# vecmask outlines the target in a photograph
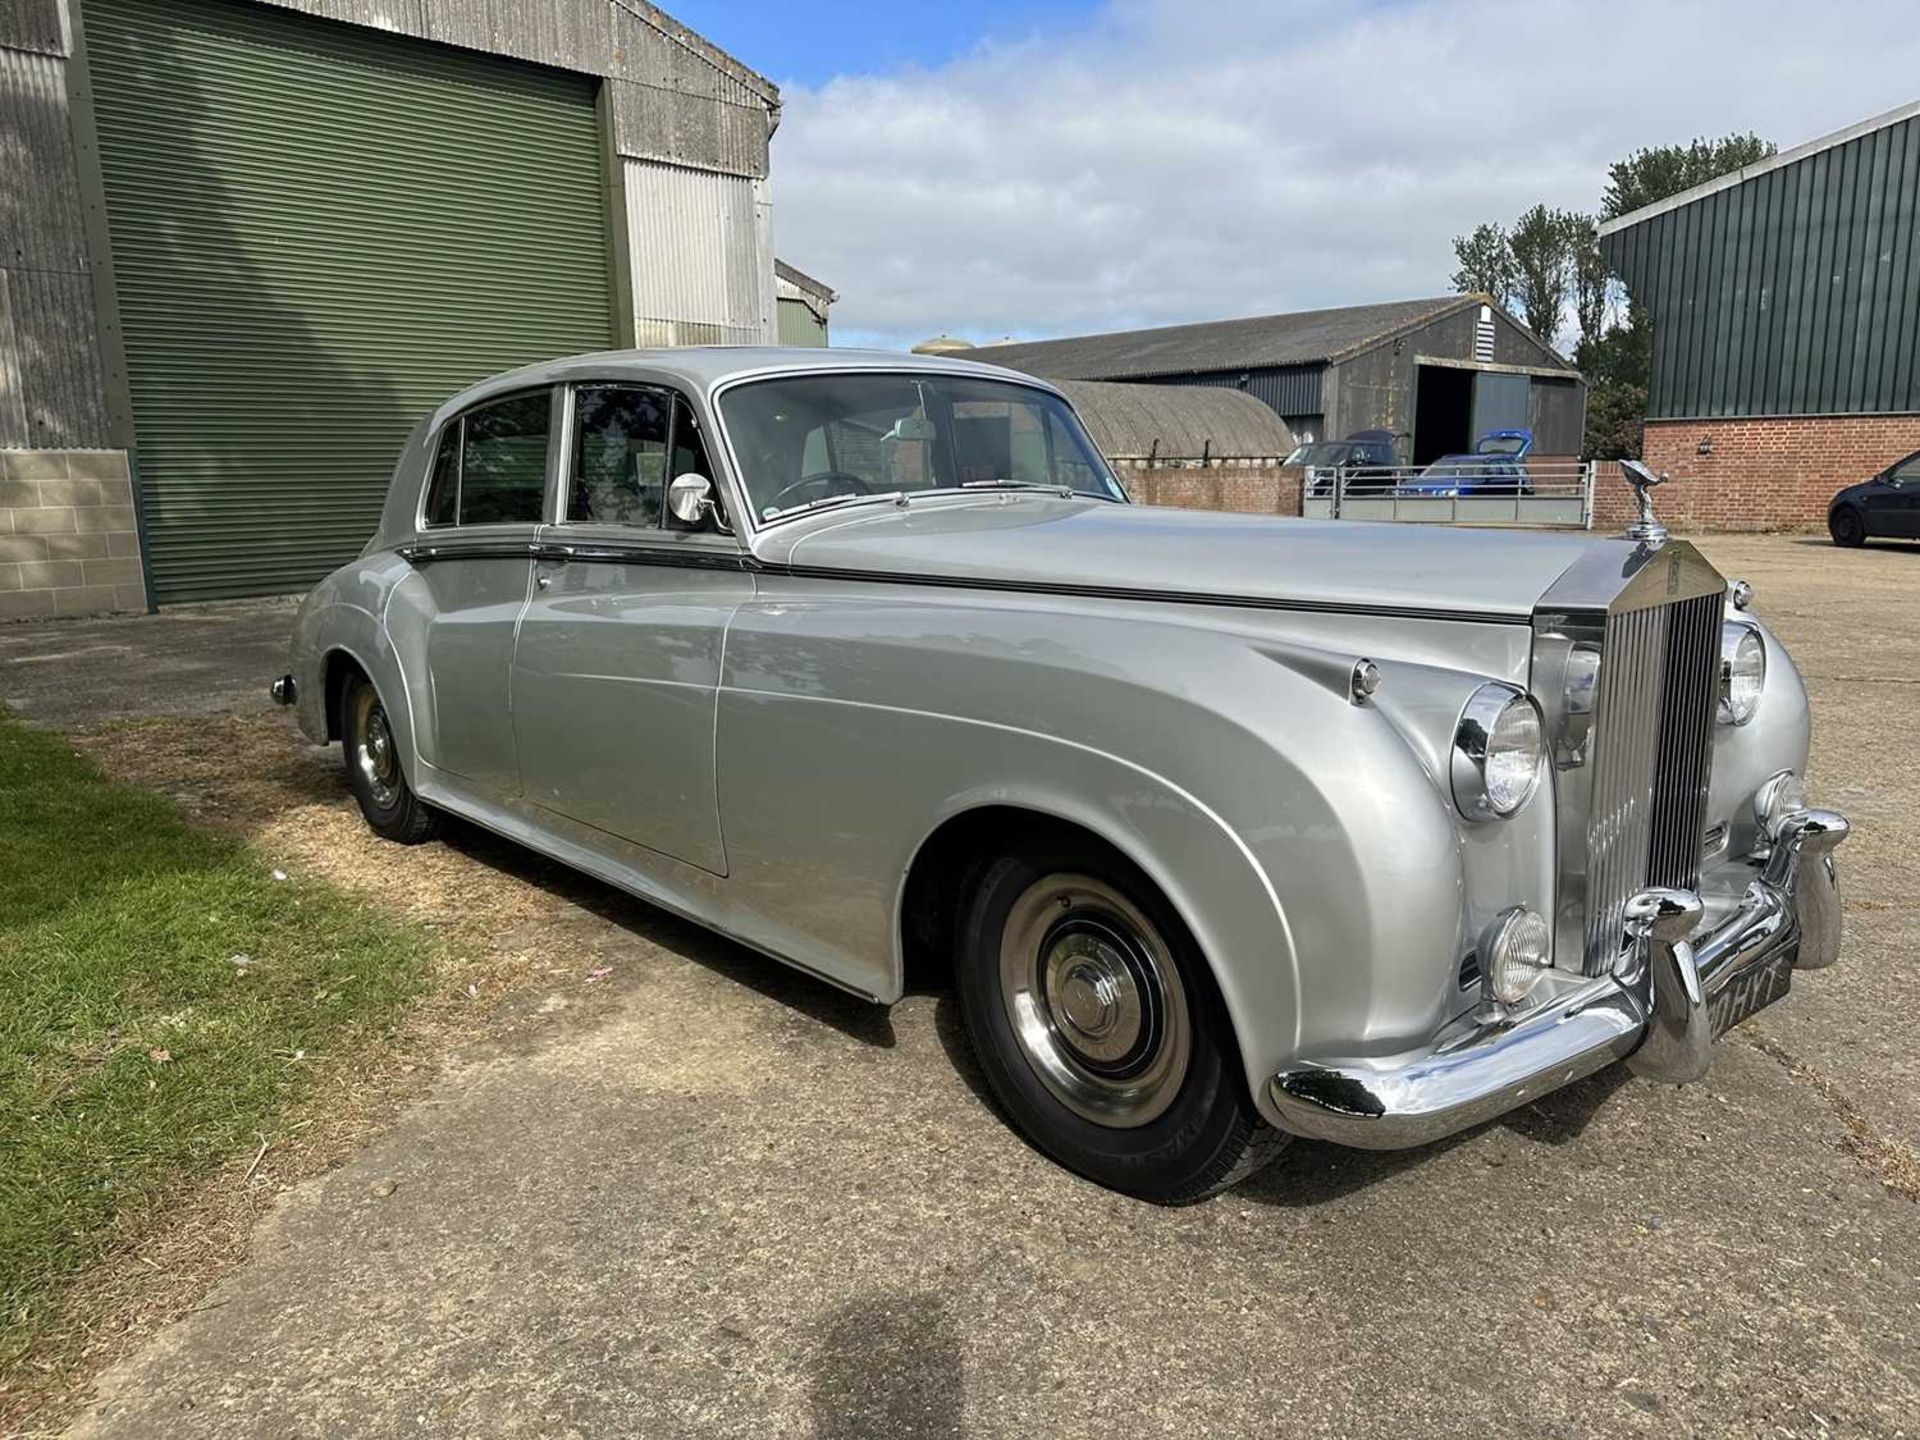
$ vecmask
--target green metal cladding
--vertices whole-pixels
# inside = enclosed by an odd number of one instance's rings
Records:
[[[1651,418],[1920,412],[1920,115],[1855,136],[1623,228],[1602,240],[1605,252],[1631,294],[1652,316],[1655,348],[1649,412]]]
[[[401,442],[421,416],[467,383],[519,364],[612,344],[614,325],[603,140],[592,79],[227,0],[85,0],[83,15],[156,601],[165,602],[301,590],[359,551],[373,531]]]

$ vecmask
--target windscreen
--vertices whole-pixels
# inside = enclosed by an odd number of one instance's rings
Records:
[[[1050,392],[1012,383],[930,373],[819,373],[746,383],[723,393],[719,406],[753,509],[763,519],[773,519],[820,502],[942,489],[1047,487],[1123,502],[1126,496],[1069,406]]]

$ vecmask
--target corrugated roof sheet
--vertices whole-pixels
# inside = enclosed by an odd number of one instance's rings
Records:
[[[1333,360],[1462,307],[1483,303],[1480,296],[1451,296],[1274,315],[993,347],[985,359],[1046,378],[1110,379],[1196,373],[1224,369],[1284,366]]]
[[[806,291],[825,303],[830,304],[838,300],[838,294],[824,283],[777,257],[774,263],[777,280],[785,282],[799,290]]]
[[[1111,459],[1176,458],[1281,459],[1295,447],[1291,431],[1281,418],[1254,396],[1241,391],[1207,386],[1170,386],[1066,380],[1058,385],[1073,403],[1102,453]],[[997,347],[991,353],[996,364],[1000,355]]]

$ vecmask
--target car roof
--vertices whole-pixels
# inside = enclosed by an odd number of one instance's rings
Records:
[[[776,374],[886,371],[952,375],[1009,381],[1059,394],[1053,385],[1021,372],[948,356],[927,356],[875,349],[741,346],[667,348],[591,352],[543,361],[493,376],[450,398],[436,414],[436,421],[493,396],[516,390],[584,380],[625,380],[672,383],[706,396],[723,384],[750,377]]]

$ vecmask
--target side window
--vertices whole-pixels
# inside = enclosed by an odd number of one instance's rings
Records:
[[[510,398],[473,410],[465,417],[463,449],[459,483],[459,523],[463,525],[502,523],[537,523],[542,517],[551,405],[550,393],[544,391]]]
[[[659,526],[668,474],[669,394],[665,390],[631,386],[583,386],[575,391],[575,447],[566,519],[573,522],[591,522],[651,528]]]
[[[423,508],[424,522],[429,526],[449,526],[456,523],[459,495],[460,450],[463,420],[457,418],[447,423],[442,432]]]
[[[1920,486],[1920,452],[1894,465],[1888,472],[1888,478],[1896,483]]]
[[[700,475],[712,482],[715,505],[722,503],[719,480],[711,461],[697,417],[685,399],[675,395],[673,403],[672,452],[669,477],[692,473]],[[669,515],[668,524],[675,529],[695,529],[706,528],[701,524],[689,524]]]

